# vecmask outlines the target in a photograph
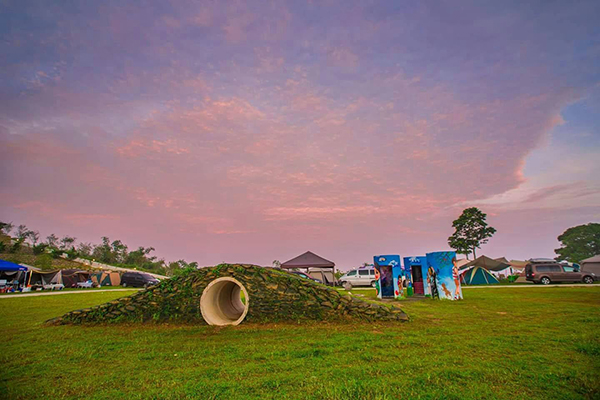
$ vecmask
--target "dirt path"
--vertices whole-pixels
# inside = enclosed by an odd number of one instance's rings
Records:
[[[0,295],[0,299],[7,298],[22,297],[26,297],[47,296],[54,295],[77,294],[91,293],[110,292],[117,292],[137,290],[142,290],[140,289],[126,288],[128,289],[118,289],[92,290],[70,291],[63,291],[41,292],[36,292],[20,294],[14,294]]]

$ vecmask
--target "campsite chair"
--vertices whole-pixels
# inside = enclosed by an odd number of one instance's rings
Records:
[[[6,288],[7,284],[7,280],[3,279],[1,279],[0,282],[0,289],[2,289]]]

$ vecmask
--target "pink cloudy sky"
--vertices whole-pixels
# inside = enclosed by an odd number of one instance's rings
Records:
[[[372,259],[373,254],[417,255],[446,248],[452,222],[466,206],[480,206],[498,233],[480,253],[510,258],[553,257],[558,235],[571,226],[600,220],[600,9],[597,2],[481,2],[310,1],[168,2],[60,2],[2,1],[0,17],[0,180],[0,220],[26,224],[43,234],[72,235],[83,241],[99,242],[101,236],[124,240],[129,246],[154,246],[161,258],[196,260],[202,265],[240,261],[265,265],[311,250],[347,269]]]

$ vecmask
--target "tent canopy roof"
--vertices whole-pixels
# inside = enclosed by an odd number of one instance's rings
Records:
[[[492,271],[500,271],[510,267],[510,265],[490,258],[484,255],[483,255],[465,265],[461,268],[467,268],[471,267],[476,266]]]
[[[456,260],[458,268],[461,268],[470,262],[468,259],[458,259]]]
[[[580,262],[581,265],[581,263],[596,262],[600,262],[600,255],[595,255],[595,256],[585,259]]]
[[[510,260],[509,263],[511,266],[519,268],[524,268],[528,262],[527,261],[515,260]]]
[[[308,268],[312,267],[327,268],[334,268],[335,264],[334,263],[319,256],[309,251],[296,257],[281,264],[281,268]]]
[[[27,267],[14,263],[4,260],[0,260],[0,271],[28,271]]]

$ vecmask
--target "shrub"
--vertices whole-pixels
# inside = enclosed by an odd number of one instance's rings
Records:
[[[71,249],[64,252],[69,260],[73,260],[77,258],[78,257],[78,253],[76,250],[72,249]]]
[[[35,255],[39,255],[43,254],[48,246],[48,245],[44,243],[39,243],[41,244],[34,245],[32,249],[33,249],[33,254]]]
[[[9,252],[13,254],[18,253],[22,246],[23,240],[24,239],[18,239],[10,246],[9,251]]]
[[[35,266],[40,268],[43,270],[47,270],[52,269],[52,263],[53,259],[51,255],[49,254],[43,254],[38,257],[37,258],[35,262]]]
[[[52,258],[57,259],[61,258],[61,257],[64,252],[65,251],[55,248],[51,248],[49,252]]]

